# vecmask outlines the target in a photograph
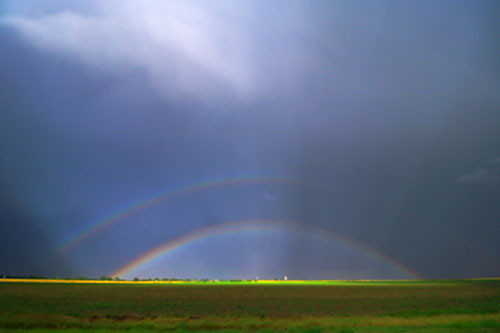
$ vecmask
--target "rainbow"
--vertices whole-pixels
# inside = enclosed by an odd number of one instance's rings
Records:
[[[139,201],[118,210],[96,222],[86,229],[80,232],[56,249],[56,253],[63,254],[74,248],[92,236],[124,219],[133,215],[140,211],[144,210],[157,204],[163,202],[184,196],[195,192],[236,185],[256,183],[282,183],[301,184],[284,178],[276,177],[236,177],[234,178],[227,178],[194,183],[189,185],[170,190]]]
[[[243,221],[231,222],[202,228],[170,240],[151,249],[120,268],[111,275],[113,277],[123,276],[129,274],[172,251],[211,237],[232,232],[249,232],[271,230],[281,231],[285,229],[300,230],[305,228],[308,231],[329,239],[339,241],[347,245],[354,247],[372,254],[417,279],[422,278],[419,274],[401,263],[383,253],[377,249],[367,246],[343,235],[313,226],[305,226],[301,224],[287,221],[277,220],[245,220]]]

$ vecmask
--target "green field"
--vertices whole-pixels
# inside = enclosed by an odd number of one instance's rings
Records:
[[[160,283],[109,283],[105,284],[89,283],[46,283],[0,282],[0,331],[25,330],[30,332],[67,329],[74,332],[96,330],[108,331],[203,330],[289,331],[380,332],[500,332],[500,279],[485,280],[431,281],[398,281],[270,283],[224,283],[207,282],[178,284]]]

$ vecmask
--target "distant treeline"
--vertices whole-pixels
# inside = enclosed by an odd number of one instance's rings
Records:
[[[67,280],[99,280],[97,279],[106,280],[112,280],[112,278],[103,276],[100,278],[89,278],[84,276],[80,277],[50,277],[38,275],[30,275],[26,276],[22,275],[0,275],[0,278],[9,279],[36,279]]]
[[[38,279],[73,280],[92,280],[115,281],[127,281],[118,277],[114,277],[103,275],[98,278],[82,276],[78,277],[49,277],[37,275],[30,275],[26,276],[18,275],[0,275],[0,278],[9,279]],[[236,282],[255,281],[251,279],[247,280],[243,279],[229,279],[223,280],[214,279],[178,278],[142,278],[135,277],[132,281],[179,281],[190,282],[188,281],[197,282],[208,282],[212,281],[229,282]],[[273,280],[278,280],[277,278]]]

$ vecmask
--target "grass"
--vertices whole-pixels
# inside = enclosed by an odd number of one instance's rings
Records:
[[[108,331],[203,330],[299,331],[390,332],[500,332],[500,279],[474,280],[422,281],[297,281],[278,282],[274,281],[244,282],[195,282],[175,283],[163,281],[157,282],[54,280],[0,282],[0,330],[66,330],[76,332],[94,330]]]

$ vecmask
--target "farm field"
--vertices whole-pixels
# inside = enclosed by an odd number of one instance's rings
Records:
[[[382,332],[500,332],[500,279],[479,279],[474,280],[404,281],[299,281],[276,282],[272,281],[248,282],[195,282],[177,283],[167,282],[40,281],[29,281],[0,280],[0,331],[16,330],[29,332],[63,330],[75,332],[84,331],[160,331],[164,330],[225,331],[285,331]]]

